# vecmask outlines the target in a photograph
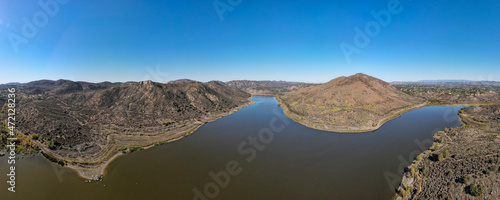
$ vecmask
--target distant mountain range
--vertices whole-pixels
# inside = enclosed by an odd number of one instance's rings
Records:
[[[312,85],[316,84],[302,82],[284,81],[275,81],[265,80],[261,81],[249,80],[233,80],[225,82],[219,81],[214,81],[221,83],[228,85],[226,86],[234,87],[245,90],[251,89],[276,91],[295,86]],[[394,85],[407,84],[416,84],[439,85],[452,85],[456,84],[471,85],[483,85],[500,86],[500,81],[490,81],[482,80],[484,81],[461,80],[421,80],[419,81],[394,81],[389,83]],[[15,85],[21,85],[29,83],[12,82],[8,82],[10,83],[0,84],[0,86]],[[186,81],[194,81],[189,79],[181,79],[168,82],[168,83],[172,83]],[[134,83],[138,81],[129,81],[127,82],[112,82],[115,84],[130,83]],[[62,79],[61,79],[58,81],[67,81]],[[39,80],[42,81],[51,81],[49,80]],[[77,82],[83,82],[82,80]],[[106,81],[104,82],[111,83]]]
[[[480,81],[460,80],[422,80],[420,81],[398,81],[392,82],[390,83],[394,85],[409,84],[432,85],[473,85],[492,86],[500,86],[500,82],[498,81]]]
[[[0,86],[7,85],[20,85],[24,83],[14,82],[8,82],[10,83],[0,84]]]
[[[298,82],[276,81],[262,81],[240,80],[229,81],[224,83],[228,86],[237,88],[252,94],[259,95],[275,95],[296,90],[302,87],[308,86],[313,84],[306,83],[302,82]]]

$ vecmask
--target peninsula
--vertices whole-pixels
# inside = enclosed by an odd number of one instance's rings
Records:
[[[295,121],[311,128],[335,132],[364,132],[376,130],[384,123],[399,116],[403,113],[423,106],[426,104],[423,98],[411,96],[397,89],[390,84],[379,79],[360,73],[347,77],[343,76],[332,80],[324,84],[301,88],[278,96],[278,100],[284,111],[287,116]]]

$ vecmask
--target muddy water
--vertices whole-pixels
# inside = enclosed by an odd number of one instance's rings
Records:
[[[108,166],[103,182],[86,183],[73,172],[49,162],[40,156],[28,157],[18,160],[16,166],[17,180],[16,193],[7,192],[6,175],[0,175],[0,199],[181,199],[390,199],[394,193],[391,186],[399,183],[400,170],[407,165],[407,161],[429,146],[433,133],[446,127],[453,127],[461,125],[456,114],[461,107],[427,107],[408,112],[396,119],[386,123],[378,131],[354,134],[333,133],[315,130],[305,127],[286,118],[274,97],[254,96],[254,104],[225,117],[204,125],[191,135],[178,141],[120,157]],[[0,158],[0,174],[7,174],[7,161],[5,156]]]

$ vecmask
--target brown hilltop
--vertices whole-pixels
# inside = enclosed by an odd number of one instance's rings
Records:
[[[279,97],[280,101],[284,106],[285,113],[291,118],[298,122],[315,129],[342,132],[359,132],[375,130],[385,122],[408,110],[417,107],[422,104],[425,100],[411,96],[400,91],[388,83],[376,78],[360,73],[347,77],[340,77],[332,80],[324,84],[299,89],[298,91],[291,92]]]

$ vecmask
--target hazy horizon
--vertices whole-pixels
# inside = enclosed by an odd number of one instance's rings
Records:
[[[435,82],[433,81],[440,82],[458,82],[462,81],[465,82],[469,81],[478,82],[500,82],[500,81],[481,80],[477,80],[455,79],[438,79],[436,80],[428,80],[408,81],[404,80],[392,81],[385,81],[390,83],[395,82]],[[13,82],[1,83],[0,81],[0,84],[8,84],[15,83],[24,84],[35,81],[40,81],[44,80],[51,81],[65,80],[77,82],[99,83],[106,82],[116,83],[135,82],[141,82],[139,81],[109,81],[105,80],[101,81],[90,81],[80,80],[60,79],[41,79],[37,80],[34,80],[26,82]],[[280,81],[289,82],[299,82],[301,81],[287,80],[256,80],[244,79],[238,80],[234,79],[234,80],[223,81],[221,82],[236,81],[274,81],[278,82]],[[183,79],[168,80],[170,81],[162,82],[155,81],[153,80],[149,80],[151,81],[161,83],[167,83],[173,81],[182,80],[186,78],[181,78]],[[203,81],[191,79],[189,79],[189,80],[201,82],[220,81],[222,80],[215,80]],[[324,82],[303,82],[305,83],[318,84],[322,84],[328,82],[328,81]],[[344,75],[345,77],[350,76],[355,74],[350,74],[352,75]],[[332,79],[332,80],[336,78],[339,78],[337,77],[333,78]],[[149,81],[147,80],[140,80],[143,81]]]
[[[189,79],[205,82],[212,80],[228,81],[233,80],[278,80],[317,83],[323,83],[340,76],[347,76],[361,72],[388,82],[401,81],[442,80],[500,81],[500,40],[498,9],[500,1],[416,1],[399,0],[357,1],[313,1],[299,0],[284,3],[260,0],[250,1],[231,1],[221,0],[199,1],[159,1],[149,2],[129,0],[125,1],[57,1],[53,0],[39,1],[0,1],[0,65],[4,74],[0,80],[0,84],[12,82],[27,82],[44,79],[56,80],[61,79],[91,82],[120,82],[150,80],[164,82],[180,79]]]

